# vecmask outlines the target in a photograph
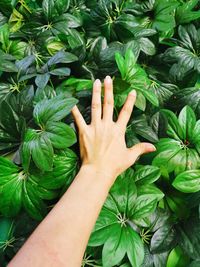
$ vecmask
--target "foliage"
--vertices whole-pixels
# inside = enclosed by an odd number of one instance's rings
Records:
[[[137,92],[137,98],[134,110],[126,129],[126,142],[129,147],[141,141],[149,141],[155,144],[157,151],[143,156],[137,160],[136,164],[117,178],[108,195],[90,237],[83,261],[82,266],[161,267],[195,267],[200,265],[200,216],[200,107],[199,102],[200,76],[200,5],[198,0],[132,0],[83,0],[79,1],[73,0],[0,0],[0,237],[0,266],[6,266],[38,224],[56,203],[72,182],[80,167],[80,158],[76,127],[70,111],[77,103],[86,121],[90,123],[90,109],[92,84],[95,78],[103,79],[106,75],[111,75],[114,83],[114,94],[115,100],[114,119],[116,119],[128,93],[134,88]]]

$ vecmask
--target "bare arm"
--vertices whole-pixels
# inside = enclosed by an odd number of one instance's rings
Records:
[[[80,151],[82,162],[82,166],[78,174],[69,188],[60,200],[32,234],[27,241],[7,267],[80,267],[90,234],[93,228],[110,188],[119,174],[132,165],[141,154],[150,152],[156,149],[151,143],[141,143],[136,145],[131,148],[126,148],[125,137],[126,126],[130,117],[136,97],[135,91],[130,93],[121,111],[117,122],[113,122],[113,94],[112,81],[110,77],[106,77],[104,84],[105,92],[104,92],[103,115],[101,105],[101,84],[99,80],[96,80],[93,87],[92,108],[92,120],[90,125],[86,124],[76,105],[72,111],[79,130]]]

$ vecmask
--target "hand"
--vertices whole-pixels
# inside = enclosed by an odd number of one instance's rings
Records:
[[[91,124],[87,125],[76,105],[72,110],[73,115],[79,131],[80,153],[82,161],[82,166],[86,166],[91,167],[97,171],[105,174],[109,174],[114,179],[134,163],[140,155],[157,150],[151,143],[139,143],[130,148],[126,148],[125,135],[126,127],[131,115],[136,98],[136,91],[134,90],[130,92],[116,122],[113,121],[113,110],[114,106],[113,91],[113,86],[112,79],[107,75],[104,81],[104,97],[103,110],[102,112],[101,97],[101,83],[98,79],[94,82],[91,109]]]

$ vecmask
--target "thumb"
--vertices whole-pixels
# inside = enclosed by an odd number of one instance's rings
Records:
[[[145,154],[151,152],[156,151],[156,147],[152,144],[150,143],[142,142],[140,143],[139,143],[135,145],[128,149],[129,150],[128,154],[129,153],[130,158],[132,162],[134,162],[138,159],[137,158],[143,154]]]

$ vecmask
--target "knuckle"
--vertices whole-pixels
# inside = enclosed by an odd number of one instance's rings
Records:
[[[100,103],[92,103],[91,108],[94,109],[98,109],[100,107]]]
[[[123,110],[123,112],[130,114],[131,112],[131,107],[128,105],[124,105]]]
[[[106,105],[113,106],[114,104],[114,103],[113,99],[106,99],[104,103]]]

